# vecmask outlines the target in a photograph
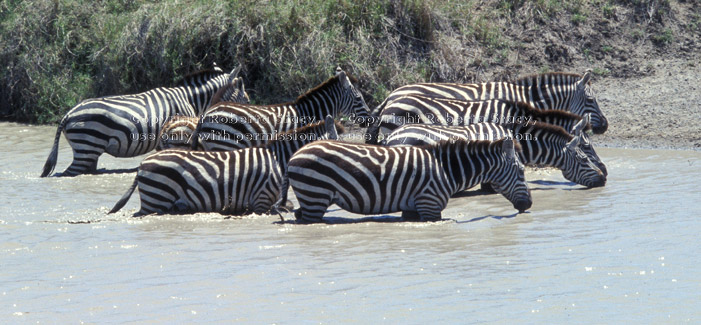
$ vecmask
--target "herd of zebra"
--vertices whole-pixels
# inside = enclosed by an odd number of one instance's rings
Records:
[[[96,172],[98,159],[104,152],[116,157],[133,157],[157,150],[141,162],[132,185],[109,213],[119,211],[138,187],[141,204],[136,216],[158,213],[218,212],[223,214],[278,213],[288,207],[287,195],[290,185],[300,206],[293,212],[298,223],[320,222],[332,203],[352,213],[377,214],[400,212],[405,220],[438,220],[450,197],[479,184],[485,189],[501,193],[520,213],[530,208],[533,202],[524,175],[524,165],[559,168],[567,180],[589,187],[605,186],[608,171],[592,146],[587,132],[604,133],[609,126],[591,91],[590,74],[548,73],[529,76],[513,81],[468,84],[446,83],[421,83],[404,86],[395,90],[372,112],[348,75],[339,67],[333,77],[290,102],[276,105],[251,105],[237,67],[228,74],[215,65],[213,69],[186,76],[179,87],[157,88],[139,94],[112,96],[85,100],[74,107],[61,120],[41,176],[49,176],[55,168],[60,137],[63,132],[73,151],[73,161],[60,176],[71,176]],[[342,141],[343,126],[334,120],[345,115],[354,123],[368,128],[363,138],[366,143]]]

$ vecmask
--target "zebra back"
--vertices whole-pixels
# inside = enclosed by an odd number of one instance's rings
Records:
[[[336,75],[320,85],[298,97],[295,101],[276,105],[251,105],[220,102],[207,111],[200,122],[196,132],[198,141],[202,142],[205,150],[218,151],[249,147],[259,145],[265,142],[266,138],[277,133],[285,132],[321,120],[328,115],[335,117],[342,113],[347,114],[360,120],[367,116],[367,107],[361,94],[354,88],[345,72],[341,70]]]
[[[584,75],[558,72],[533,75],[526,76],[513,81],[477,83],[469,84],[445,83],[420,83],[403,86],[396,89],[377,107],[370,113],[374,117],[379,117],[387,106],[402,96],[411,95],[421,95],[429,97],[444,98],[463,100],[480,100],[499,99],[525,102],[539,109],[554,109],[568,111],[581,116],[591,114],[594,133],[602,133],[606,131],[608,123],[596,100],[590,85],[591,72],[587,71]]]
[[[560,126],[570,131],[583,118],[575,114],[559,110],[545,110],[537,109],[526,103],[496,99],[480,101],[467,101],[429,97],[417,95],[407,95],[397,99],[385,108],[381,117],[379,126],[384,133],[388,133],[402,125],[414,123],[419,124],[460,125],[466,125],[483,122],[489,122],[502,124],[509,123],[528,123],[536,120]],[[590,125],[586,125],[585,130],[589,129]]]

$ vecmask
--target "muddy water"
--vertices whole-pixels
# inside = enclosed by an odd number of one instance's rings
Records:
[[[565,182],[559,172],[548,170],[528,171],[535,203],[528,213],[516,215],[503,196],[470,194],[453,200],[444,212],[445,221],[430,223],[401,223],[396,216],[367,217],[350,215],[333,207],[328,214],[329,224],[305,225],[278,222],[279,216],[256,216],[230,220],[216,214],[129,218],[138,208],[138,196],[134,196],[122,212],[109,216],[105,214],[131,184],[133,172],[61,178],[38,179],[56,129],[3,123],[0,132],[0,317],[10,323],[46,322],[219,321],[241,320],[258,323],[349,322],[425,323],[429,321],[458,322],[560,322],[567,320],[590,323],[634,322],[658,323],[701,322],[700,210],[701,152],[601,149],[599,153],[609,168],[609,181],[605,188],[587,190]],[[102,158],[99,168],[120,169],[137,167],[139,159]],[[62,139],[57,172],[66,168],[70,161],[70,149]]]

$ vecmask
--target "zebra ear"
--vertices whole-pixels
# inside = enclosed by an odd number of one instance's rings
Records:
[[[240,92],[245,92],[245,87],[242,78],[238,78],[238,77],[234,79],[233,84],[235,88],[239,89]]]
[[[339,67],[336,69],[336,73],[335,76],[337,76],[341,82],[344,88],[351,88],[351,84],[349,79],[344,71]]]
[[[223,70],[218,66],[216,62],[213,62],[213,70],[219,72],[223,72]]]
[[[510,138],[506,138],[505,140],[504,138],[502,145],[502,149],[505,155],[506,159],[510,162],[514,160],[515,156],[515,149],[513,140]]]
[[[566,148],[573,151],[578,147],[581,139],[581,132],[573,137],[573,139],[566,144]]]
[[[326,131],[328,139],[332,140],[336,140],[339,138],[334,119],[331,115],[327,115],[325,118],[325,123]]]
[[[233,69],[229,75],[229,81],[233,83],[234,79],[238,77],[238,75],[240,72],[242,68],[242,66],[240,65]]]
[[[590,123],[591,119],[591,113],[587,113],[576,125],[574,125],[572,129],[572,133],[573,135],[577,135],[581,134],[582,131],[586,129],[586,126]]]
[[[591,71],[589,70],[587,70],[582,77],[577,83],[577,87],[585,87],[588,83],[590,79],[591,75]]]

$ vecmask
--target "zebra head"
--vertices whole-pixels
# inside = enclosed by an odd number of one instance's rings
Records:
[[[245,90],[243,79],[238,77],[229,78],[229,82],[224,86],[219,89],[212,97],[209,107],[211,107],[215,104],[221,102],[230,102],[246,104],[250,103],[250,98]],[[232,76],[233,74],[229,75]]]
[[[580,144],[582,141],[583,132],[578,135],[574,136],[572,140],[566,144],[564,149],[565,165],[562,169],[563,177],[575,183],[589,187],[600,187],[605,185],[606,181],[606,175],[592,162],[584,151],[580,148]]]
[[[341,83],[341,101],[340,112],[346,114],[357,124],[363,127],[366,127],[369,121],[369,109],[363,98],[362,94],[353,86],[350,79],[342,69],[339,66],[336,70],[336,76]]]
[[[596,134],[602,134],[608,129],[608,122],[600,108],[595,97],[589,82],[592,73],[588,70],[576,83],[576,88],[575,101],[572,105],[573,109],[572,112],[581,116],[588,114],[591,114],[591,121],[593,132]]]
[[[505,139],[493,142],[495,146],[501,146],[497,153],[500,155],[499,160],[503,162],[497,168],[495,174],[488,180],[496,191],[506,197],[520,213],[524,212],[531,207],[532,203],[531,195],[526,183],[524,173],[525,169],[516,152],[514,141],[510,137]]]
[[[594,149],[589,138],[589,137],[585,131],[587,123],[590,123],[591,115],[587,113],[582,120],[573,127],[572,134],[580,137],[580,148],[594,164],[598,168],[600,169],[604,176],[608,175],[606,166],[602,161]]]

